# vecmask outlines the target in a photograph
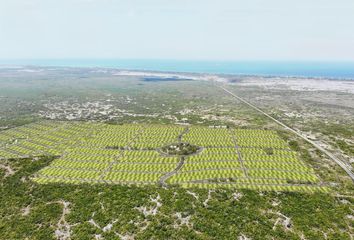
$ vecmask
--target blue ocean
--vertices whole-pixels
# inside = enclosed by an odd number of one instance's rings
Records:
[[[267,76],[286,76],[309,77],[348,79],[354,79],[354,62],[308,62],[264,61],[193,61],[171,60],[148,60],[130,59],[128,60],[120,59],[42,59],[40,60],[0,60],[0,65],[20,65],[43,66],[78,67],[98,67],[115,68],[129,70],[138,70],[161,71],[178,72],[201,73],[228,74],[256,75]]]

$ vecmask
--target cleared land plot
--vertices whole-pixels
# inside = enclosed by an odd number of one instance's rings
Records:
[[[186,187],[193,186],[212,188],[219,186],[230,188],[247,188],[263,190],[311,191],[327,191],[328,189],[324,187],[318,187],[319,180],[312,169],[299,160],[297,153],[290,150],[288,144],[277,135],[275,131],[262,130],[232,129],[196,128],[192,127],[190,131],[183,136],[183,141],[189,141],[195,144],[199,144],[204,147],[203,151],[198,155],[186,157],[183,166],[178,173],[168,179],[168,183],[173,184],[179,184]]]
[[[174,125],[111,125],[99,123],[79,122],[60,122],[44,121],[39,123],[31,124],[0,132],[0,159],[22,158],[49,155],[59,156],[49,166],[42,169],[32,179],[39,183],[49,183],[53,182],[74,183],[141,184],[156,184],[166,180],[166,184],[177,184],[183,187],[189,187],[193,186],[211,188],[223,187],[228,188],[245,188],[263,190],[292,191],[328,191],[327,187],[321,187],[319,180],[312,169],[300,160],[297,153],[290,150],[288,144],[273,131],[240,129],[212,128],[196,126],[186,127]],[[157,150],[163,146],[180,141],[189,143],[202,147],[201,151],[189,156],[166,156]]]

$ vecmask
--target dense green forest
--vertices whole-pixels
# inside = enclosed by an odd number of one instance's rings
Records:
[[[248,190],[234,190],[220,189],[216,190],[196,189],[185,189],[174,187],[167,189],[155,186],[85,185],[54,184],[40,185],[32,182],[29,177],[52,161],[52,158],[42,158],[11,161],[5,164],[11,169],[1,168],[0,216],[0,239],[157,239],[346,239],[353,239],[353,196],[337,196],[322,193],[310,194],[291,192],[260,192]]]

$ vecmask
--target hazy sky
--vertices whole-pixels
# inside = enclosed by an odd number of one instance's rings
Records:
[[[141,58],[164,59],[236,60],[354,60],[354,0],[183,0],[0,0],[0,59],[13,58]]]

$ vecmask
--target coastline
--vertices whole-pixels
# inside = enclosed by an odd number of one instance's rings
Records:
[[[215,62],[209,61],[191,61],[169,60],[113,60],[109,59],[93,60],[65,59],[50,60],[40,59],[34,60],[0,60],[0,69],[20,67],[21,68],[48,68],[52,67],[59,68],[79,68],[104,69],[124,71],[137,72],[161,73],[178,74],[205,75],[215,75],[223,77],[252,77],[275,78],[277,77],[290,79],[294,78],[309,79],[347,80],[354,81],[354,62],[307,62],[253,61]]]

